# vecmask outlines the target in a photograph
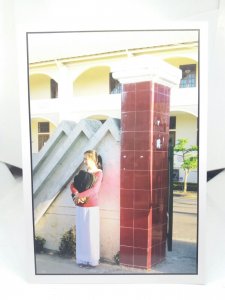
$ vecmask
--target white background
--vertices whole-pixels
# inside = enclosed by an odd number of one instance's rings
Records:
[[[207,21],[209,28],[209,83],[206,87],[209,96],[208,115],[208,146],[207,169],[225,167],[225,141],[223,137],[225,125],[224,110],[225,109],[223,88],[225,75],[225,57],[224,15],[225,5],[224,0],[219,1],[209,0],[191,0],[187,1],[174,0],[166,1],[160,0],[116,1],[93,1],[21,0],[6,0],[0,2],[0,33],[1,37],[0,76],[0,101],[1,106],[0,115],[0,134],[1,140],[0,161],[8,162],[17,166],[22,166],[22,155],[21,126],[22,128],[23,143],[29,138],[27,126],[19,117],[20,101],[27,101],[27,91],[21,91],[20,81],[26,80],[26,74],[21,73],[20,55],[24,52],[25,45],[20,43],[25,37],[20,35],[24,28],[29,31],[52,31],[65,29],[70,30],[86,30],[129,29],[156,28],[169,21]],[[8,194],[6,198],[0,200],[5,213],[1,217],[1,235],[6,235],[0,251],[0,264],[1,294],[5,293],[2,299],[27,299],[31,297],[35,299],[60,299],[68,297],[79,299],[112,299],[119,298],[134,299],[138,298],[149,299],[153,297],[171,299],[189,299],[192,295],[213,297],[215,299],[222,299],[225,292],[225,257],[223,236],[221,234],[224,230],[224,207],[222,193],[224,184],[223,177],[208,186],[208,206],[209,210],[207,218],[209,224],[205,229],[209,235],[207,242],[208,256],[205,273],[209,282],[206,286],[165,284],[135,284],[131,285],[109,284],[94,285],[36,284],[27,283],[25,279],[26,251],[29,251],[24,234],[23,209],[21,203],[21,184],[16,185]],[[29,162],[29,154],[23,144],[24,151],[23,157],[27,157]]]

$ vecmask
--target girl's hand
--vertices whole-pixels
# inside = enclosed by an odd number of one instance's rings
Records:
[[[76,205],[80,202],[78,202],[79,200],[79,198],[75,195],[73,199],[74,204]]]
[[[78,198],[77,201],[78,205],[80,202],[80,204],[84,204],[87,203],[88,200],[87,197],[81,197],[83,198]]]

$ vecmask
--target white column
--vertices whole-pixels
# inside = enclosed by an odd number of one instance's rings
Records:
[[[58,88],[58,98],[63,101],[67,101],[73,97],[73,83],[70,76],[70,73],[67,67],[62,63],[57,61],[56,63],[58,68],[59,73]]]

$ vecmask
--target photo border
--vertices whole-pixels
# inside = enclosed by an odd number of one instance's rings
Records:
[[[134,282],[145,283],[202,283],[204,280],[204,256],[205,251],[204,246],[204,233],[203,231],[205,219],[206,179],[206,157],[205,153],[206,145],[206,106],[202,99],[207,99],[206,85],[200,82],[207,82],[207,68],[206,64],[207,60],[207,42],[207,30],[205,24],[198,24],[193,25],[186,24],[184,28],[180,24],[169,29],[166,27],[168,31],[175,30],[198,30],[199,34],[199,45],[198,50],[199,62],[198,84],[199,82],[198,97],[199,97],[198,104],[198,123],[199,133],[198,137],[199,145],[198,187],[198,202],[197,209],[198,213],[197,224],[197,240],[198,246],[196,262],[197,261],[198,272],[196,275],[188,274],[167,274],[163,273],[155,274],[103,274],[92,274],[94,275],[80,274],[76,275],[70,274],[66,275],[50,274],[34,274],[35,266],[34,259],[34,248],[31,254],[30,252],[33,247],[30,234],[31,234],[30,225],[33,224],[33,228],[32,241],[34,238],[34,224],[33,219],[29,214],[31,208],[33,212],[33,207],[28,199],[32,199],[32,170],[31,149],[30,111],[29,100],[27,104],[23,99],[21,106],[22,128],[26,135],[23,140],[23,159],[24,181],[24,202],[26,213],[26,219],[29,229],[27,234],[29,247],[28,248],[29,263],[28,274],[32,281],[39,282],[75,282],[79,283],[96,282],[102,281],[107,282],[128,283]],[[23,92],[26,86],[27,93],[25,98],[29,99],[29,85],[28,83],[29,77],[27,77],[27,82],[24,81],[25,77],[23,73],[21,85]],[[137,29],[133,31],[143,31],[166,30],[158,27],[153,29]],[[26,69],[28,70],[29,64],[28,56],[26,58],[27,67],[20,69],[21,74]],[[109,30],[92,30],[88,32],[109,31]],[[116,30],[110,31],[132,31],[131,29]],[[25,31],[27,39],[27,34],[36,33],[32,31]],[[84,32],[86,30],[79,31],[74,30],[69,32]],[[28,55],[28,46],[26,43],[26,51]],[[27,127],[27,120],[29,125],[29,133]],[[67,32],[69,31],[52,31],[55,32]],[[22,97],[24,100],[24,91]],[[29,156],[26,155],[30,152]]]

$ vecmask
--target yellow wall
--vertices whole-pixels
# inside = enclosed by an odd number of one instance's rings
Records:
[[[197,118],[194,116],[190,114],[184,113],[178,113],[176,114],[174,113],[171,115],[176,116],[176,140],[178,140],[180,138],[187,138],[189,142],[189,145],[197,145]]]
[[[30,98],[31,100],[44,99],[49,99],[51,95],[50,92],[50,80],[51,78],[49,76],[41,74],[30,75]]]
[[[32,134],[31,132],[32,139],[32,153],[37,153],[38,151],[38,122],[47,122],[49,121],[44,119],[38,118],[40,119],[33,119],[31,125]],[[56,127],[53,123],[50,122],[50,136],[52,135]]]
[[[95,67],[97,68],[92,68],[88,70],[79,76],[74,82],[73,86],[74,96],[88,96],[104,94],[109,94],[109,76],[110,68],[108,67]]]

